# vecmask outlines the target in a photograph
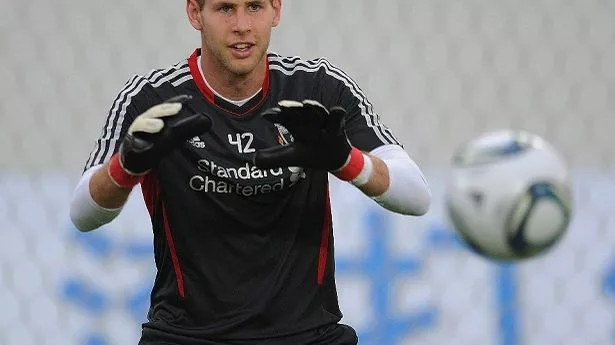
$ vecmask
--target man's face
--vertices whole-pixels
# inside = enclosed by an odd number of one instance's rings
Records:
[[[219,66],[231,73],[238,76],[249,74],[262,60],[268,49],[272,28],[276,26],[279,21],[281,4],[279,0],[205,0],[203,7],[199,9],[195,1],[189,0],[188,13],[191,23],[196,29],[200,30],[204,48],[205,59],[209,59],[209,63]],[[190,3],[197,7],[191,9]]]

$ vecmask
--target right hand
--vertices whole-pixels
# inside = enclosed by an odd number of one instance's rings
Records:
[[[181,113],[182,108],[186,108],[186,104],[192,97],[188,95],[179,95],[149,109],[137,117],[129,128],[120,146],[118,154],[119,162],[124,171],[130,175],[137,176],[144,175],[157,165],[160,160],[187,140],[206,132],[212,127],[212,119],[204,113]]]

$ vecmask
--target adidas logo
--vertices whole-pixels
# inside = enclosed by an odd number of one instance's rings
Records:
[[[201,149],[205,148],[205,143],[197,136],[194,137],[188,140],[188,143],[197,148]]]

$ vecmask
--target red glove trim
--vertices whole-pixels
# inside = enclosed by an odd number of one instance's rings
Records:
[[[365,164],[364,157],[363,153],[359,149],[352,147],[347,163],[341,168],[333,173],[336,177],[342,180],[347,181],[351,181],[355,179],[359,175],[363,169]]]
[[[131,175],[122,167],[118,152],[112,156],[112,157],[109,163],[109,167],[108,171],[110,177],[117,186],[121,188],[131,188],[142,181],[142,176]]]

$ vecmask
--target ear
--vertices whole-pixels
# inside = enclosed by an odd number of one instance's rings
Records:
[[[272,6],[274,10],[274,15],[273,19],[272,26],[275,27],[279,24],[281,13],[281,0],[272,0]]]
[[[197,0],[186,0],[186,12],[190,23],[193,27],[194,28],[199,31],[202,30],[202,27],[200,14],[201,10],[197,2]]]

